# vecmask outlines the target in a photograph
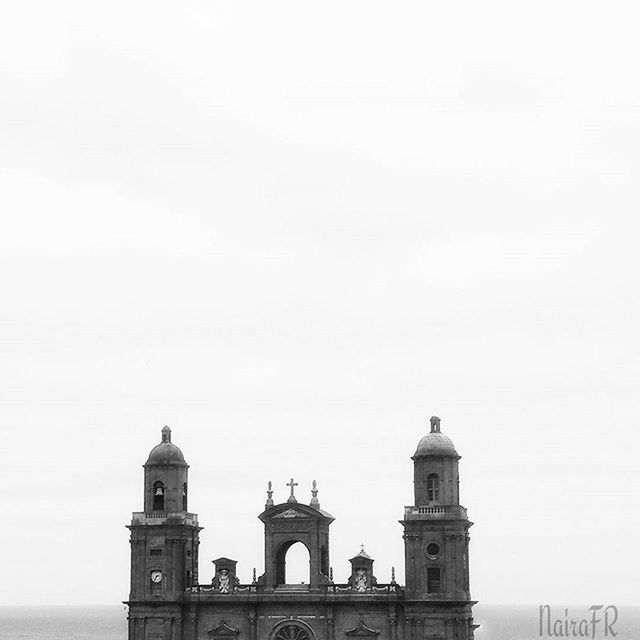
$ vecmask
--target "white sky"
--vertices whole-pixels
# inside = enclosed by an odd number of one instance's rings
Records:
[[[639,341],[638,335],[640,112],[638,10],[635,2],[290,2],[20,2],[6,3],[0,23],[0,402],[1,436],[0,603],[115,603],[128,597],[129,512],[141,509],[142,465],[166,422],[191,465],[191,506],[202,522],[201,581],[211,580],[211,559],[223,555],[237,559],[242,581],[263,568],[261,512],[269,478],[283,500],[292,475],[302,500],[315,477],[323,508],[333,513],[331,561],[337,581],[347,579],[349,558],[365,543],[380,581],[388,581],[392,564],[404,580],[400,517],[412,498],[412,453],[435,413],[461,453],[462,500],[473,519],[471,591],[483,603],[635,603],[640,592],[638,423]]]

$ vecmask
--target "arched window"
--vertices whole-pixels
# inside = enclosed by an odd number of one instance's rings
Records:
[[[439,476],[434,473],[428,475],[427,480],[427,500],[430,502],[439,502]]]
[[[188,495],[187,491],[188,491],[187,487],[187,483],[183,483],[183,495],[182,500],[183,506],[182,504],[183,511],[187,511],[188,499]]]
[[[157,480],[153,485],[153,511],[163,511],[165,506],[165,488],[163,483]]]

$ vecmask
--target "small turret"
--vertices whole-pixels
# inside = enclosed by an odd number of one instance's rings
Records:
[[[361,551],[355,556],[349,560],[352,566],[351,576],[348,581],[349,586],[355,591],[360,592],[364,592],[369,590],[378,583],[373,573],[373,567],[374,559],[364,551],[364,545],[361,545]]]

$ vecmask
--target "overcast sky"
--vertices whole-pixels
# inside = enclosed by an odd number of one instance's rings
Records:
[[[233,557],[244,582],[263,570],[262,512],[268,479],[282,502],[292,475],[302,501],[316,478],[322,507],[335,516],[330,560],[337,581],[347,580],[349,559],[365,544],[380,582],[389,581],[392,565],[404,581],[401,517],[413,498],[411,454],[435,413],[461,453],[461,498],[472,520],[471,594],[483,603],[636,603],[640,587],[639,407],[640,343],[638,336],[640,113],[638,14],[635,2],[212,2],[155,2],[6,2],[0,24],[0,487],[0,601],[4,604],[118,603],[129,595],[129,513],[142,508],[142,465],[167,423],[190,464],[190,506],[205,527],[201,537],[201,582],[211,581],[213,557]]]

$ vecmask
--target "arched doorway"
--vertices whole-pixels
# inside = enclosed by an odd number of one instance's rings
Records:
[[[276,585],[310,584],[310,552],[302,541],[291,540],[282,544],[276,555]]]

